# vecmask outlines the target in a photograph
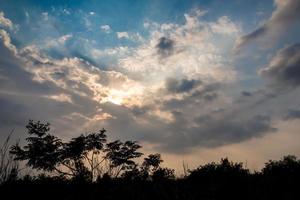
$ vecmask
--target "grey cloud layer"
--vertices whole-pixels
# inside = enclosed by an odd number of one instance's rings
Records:
[[[252,32],[240,38],[240,39],[237,44],[236,49],[237,50],[241,48],[243,46],[260,39],[265,36],[273,37],[276,36],[280,35],[286,32],[286,29],[293,25],[294,23],[298,23],[299,26],[300,18],[300,1],[296,0],[275,0],[276,9],[272,14],[271,18],[267,20],[264,24]]]
[[[260,74],[265,78],[270,81],[271,81],[272,84],[284,86],[299,86],[300,82],[300,44],[295,44],[288,46],[278,51],[278,52],[272,59],[269,64],[260,70]]]
[[[157,94],[157,97],[153,103],[140,107],[135,107],[126,111],[122,110],[128,115],[122,114],[122,118],[111,118],[107,122],[114,132],[122,132],[128,137],[134,136],[140,140],[149,142],[162,151],[181,153],[188,152],[194,148],[201,147],[210,148],[243,141],[256,137],[262,137],[267,133],[271,133],[275,131],[269,111],[270,95],[264,92],[253,93],[251,97],[247,96],[243,96],[231,103],[224,103],[224,99],[223,86],[217,83],[207,83],[203,82],[191,90],[181,93],[173,92],[171,97],[166,98]],[[114,113],[113,115],[120,116],[113,112],[120,112],[121,109],[111,109],[110,112]],[[161,112],[159,115],[152,114],[157,110]],[[161,118],[165,113],[170,114],[165,118]],[[128,132],[132,133],[128,136]]]

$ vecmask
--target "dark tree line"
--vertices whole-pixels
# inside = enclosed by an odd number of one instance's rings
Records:
[[[151,154],[142,159],[141,146],[135,141],[108,141],[105,130],[82,135],[65,142],[50,133],[50,124],[30,121],[26,127],[28,136],[25,145],[16,144],[9,147],[7,139],[1,150],[0,177],[2,177],[0,185],[0,195],[7,195],[12,199],[16,198],[35,199],[124,199],[199,199],[299,199],[300,171],[300,160],[293,156],[286,156],[277,161],[271,160],[267,162],[260,172],[251,172],[240,163],[235,163],[225,158],[218,163],[212,162],[189,171],[182,177],[175,177],[174,170],[160,166],[163,161],[160,154]],[[18,166],[15,161],[22,161],[29,167],[41,173],[37,175],[18,176]],[[9,159],[4,159],[2,155]]]

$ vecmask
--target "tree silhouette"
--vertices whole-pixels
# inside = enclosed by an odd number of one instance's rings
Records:
[[[247,175],[249,172],[249,170],[243,168],[243,164],[241,163],[237,163],[231,162],[227,159],[229,158],[224,158],[222,159],[221,159],[220,163],[214,163],[216,162],[209,163],[198,168],[194,170],[191,170],[190,173],[189,178],[197,178],[197,179],[202,176],[216,176],[220,174],[227,175]]]
[[[174,169],[166,168],[162,168],[160,167],[154,171],[152,175],[152,179],[155,181],[160,181],[172,179],[175,179],[175,171]]]
[[[154,171],[158,169],[160,166],[160,165],[163,161],[160,154],[151,154],[149,155],[147,156],[149,157],[144,158],[143,166],[147,171],[150,170]],[[151,168],[153,169],[150,169]]]
[[[88,134],[73,138],[68,142],[65,143],[60,139],[50,134],[50,124],[48,123],[35,122],[31,119],[26,127],[29,135],[26,139],[27,143],[24,147],[20,147],[18,143],[12,146],[10,153],[14,155],[16,160],[26,160],[28,166],[34,169],[50,172],[54,171],[61,175],[82,180],[83,179],[88,181],[95,180],[99,176],[103,176],[105,173],[115,177],[119,176],[123,172],[134,167],[136,164],[133,159],[140,157],[143,154],[137,151],[142,147],[135,141],[130,141],[122,142],[118,140],[113,142],[107,143],[105,131],[104,128],[98,132]]]
[[[282,160],[276,161],[271,160],[265,164],[265,166],[262,170],[263,174],[268,175],[276,175],[285,174],[286,176],[287,172],[289,174],[299,173],[300,169],[300,160],[297,160],[296,156],[288,155],[289,156],[284,156]]]
[[[115,177],[119,177],[118,176],[122,170],[128,170],[133,169],[136,165],[136,163],[132,159],[137,158],[144,154],[136,151],[142,147],[136,143],[138,142],[134,141],[128,141],[124,142],[124,143],[118,140],[117,141],[111,142],[107,144],[106,143],[106,148],[105,150],[106,154],[105,158],[109,160],[110,164],[109,170],[108,174]]]
[[[56,167],[61,161],[61,153],[63,149],[63,144],[61,140],[56,137],[49,134],[50,127],[49,123],[44,124],[39,121],[34,123],[31,119],[27,126],[27,133],[31,136],[26,138],[26,140],[29,143],[22,148],[17,144],[12,146],[10,153],[14,155],[16,160],[27,160],[27,165],[35,169],[49,171],[57,170],[55,171],[62,172]]]

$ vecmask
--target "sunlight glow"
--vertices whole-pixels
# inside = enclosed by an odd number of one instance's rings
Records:
[[[143,93],[143,88],[140,86],[133,86],[125,90],[124,89],[120,90],[112,89],[109,91],[109,95],[104,99],[104,102],[110,102],[117,105],[122,105],[129,106],[139,104],[138,96],[141,96]]]

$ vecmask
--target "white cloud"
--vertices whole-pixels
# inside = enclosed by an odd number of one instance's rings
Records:
[[[67,34],[62,36],[58,38],[57,38],[47,41],[46,42],[45,46],[46,48],[50,48],[61,47],[65,45],[67,41],[71,39],[74,36],[71,34]]]
[[[58,87],[75,93],[81,96],[87,96],[99,103],[104,103],[113,100],[122,102],[126,98],[128,98],[136,92],[138,87],[136,83],[120,73],[111,71],[107,72],[101,70],[78,58],[66,58],[59,60],[50,59],[40,54],[32,47],[28,48],[22,50],[21,55],[25,56],[27,64],[25,69],[33,74],[33,80],[42,83],[47,82],[51,82]],[[126,88],[133,88],[133,90],[122,91]],[[41,63],[37,66],[33,63]],[[31,59],[27,59],[29,55]]]
[[[48,98],[52,99],[56,101],[62,102],[73,103],[70,95],[63,94],[60,94],[56,95],[45,95],[46,98]]]
[[[66,15],[70,15],[71,13],[71,11],[69,9],[65,8],[61,11]]]
[[[107,25],[103,25],[100,27],[102,31],[107,32],[105,33],[110,33],[111,29],[111,27],[110,26],[106,24]]]
[[[216,23],[210,23],[210,26],[213,32],[216,33],[232,35],[237,35],[235,34],[241,33],[241,31],[239,27],[234,23],[230,20],[228,16],[221,16]]]
[[[92,26],[92,22],[89,20],[87,16],[83,17],[83,20],[85,25],[88,30],[91,30]]]
[[[67,34],[65,35],[64,35],[59,38],[58,37],[58,42],[62,44],[66,44],[64,43],[73,37],[72,34]]]
[[[6,27],[10,29],[13,29],[13,24],[10,19],[9,19],[5,17],[3,12],[0,12],[0,26],[2,26]]]
[[[127,38],[128,40],[129,36],[127,32],[118,32],[116,33],[118,38],[120,39],[123,38]]]
[[[150,23],[148,22],[144,22],[143,24],[144,28],[148,29],[150,25]]]
[[[43,20],[47,21],[49,19],[49,15],[48,12],[42,12],[42,15],[41,13]]]
[[[226,55],[233,45],[234,39],[238,36],[239,28],[226,16],[222,17],[216,22],[205,22],[198,18],[204,14],[201,11],[200,14],[185,14],[186,21],[183,25],[170,23],[164,24],[152,23],[148,21],[143,25],[150,30],[150,36],[148,40],[144,40],[141,45],[136,48],[130,48],[130,56],[124,56],[119,59],[119,66],[125,69],[131,74],[138,74],[141,79],[158,83],[169,76],[174,76],[201,77],[209,79],[228,81],[234,80],[235,72],[231,63],[230,56]],[[163,60],[157,52],[157,45],[161,37],[169,38],[173,43],[172,53],[168,57]],[[227,43],[215,43],[215,39],[219,36],[216,34],[225,34],[223,41],[229,40]]]
[[[2,39],[4,45],[15,54],[17,53],[17,50],[15,46],[11,43],[11,39],[9,35],[5,30],[1,29],[0,30],[0,39]]]
[[[123,39],[121,38],[126,39],[131,40],[131,41],[139,43],[144,42],[144,38],[138,33],[134,33],[122,32],[116,32],[118,40],[119,39]]]
[[[118,46],[120,47],[111,48],[102,50],[98,49],[94,49],[96,48],[90,50],[90,53],[93,58],[97,60],[103,58],[103,57],[112,56],[124,56],[130,51],[128,47],[126,46]]]

